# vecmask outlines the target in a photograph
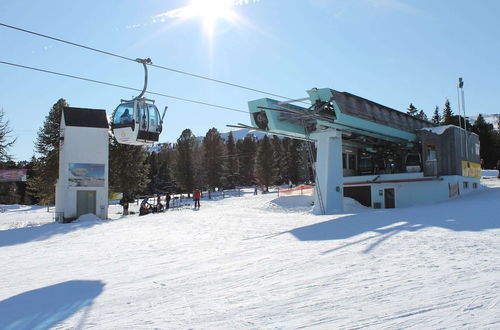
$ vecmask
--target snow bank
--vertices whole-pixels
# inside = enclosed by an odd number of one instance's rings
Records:
[[[120,206],[111,206],[109,213],[113,221],[96,221],[95,217],[84,216],[74,224],[49,223],[38,226],[0,230],[0,259],[2,263],[0,299],[0,328],[115,329],[283,329],[409,328],[422,329],[461,328],[480,329],[497,328],[500,323],[498,308],[500,300],[500,220],[497,207],[500,196],[500,179],[481,180],[487,188],[443,202],[404,209],[365,209],[350,198],[343,201],[351,213],[317,216],[310,214],[312,198],[307,196],[292,196],[276,198],[276,194],[252,194],[215,201],[202,201],[200,211],[182,207],[159,214],[122,216]],[[0,224],[12,222],[9,218],[41,223],[53,215],[44,209],[16,211],[21,207],[0,214]],[[131,210],[136,211],[139,206],[130,204]]]
[[[419,130],[423,130],[431,132],[435,134],[440,135],[444,133],[448,128],[453,126],[455,125],[446,125],[444,126],[430,127],[418,129]]]

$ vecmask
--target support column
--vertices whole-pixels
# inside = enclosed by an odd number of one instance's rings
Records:
[[[316,186],[319,187],[320,192],[316,191],[315,196],[315,202],[314,213],[321,214],[319,195],[322,198],[325,214],[333,214],[343,212],[343,179],[342,156],[342,136],[340,131],[334,129],[318,133],[311,134],[311,138],[315,139],[317,143],[316,172],[317,177]]]

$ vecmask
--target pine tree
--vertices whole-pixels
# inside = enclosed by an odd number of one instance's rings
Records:
[[[282,139],[275,135],[274,135],[272,139],[270,140],[273,148],[273,167],[274,175],[276,179],[275,184],[282,184],[289,181],[287,173],[286,163],[284,162],[286,153],[283,147]]]
[[[292,183],[297,184],[305,179],[304,176],[304,166],[307,166],[307,162],[305,165],[303,162],[303,158],[304,152],[308,152],[304,149],[305,145],[304,144],[310,142],[303,142],[299,140],[294,139],[290,139],[287,150],[286,154],[287,162],[287,175],[289,179]]]
[[[176,183],[173,177],[172,170],[173,161],[174,157],[174,151],[170,145],[165,145],[159,153],[158,156],[159,165],[157,186],[160,192],[164,193],[169,192],[175,192],[177,189]]]
[[[146,161],[149,165],[149,183],[146,190],[148,194],[155,194],[159,192],[160,191],[158,186],[159,182],[159,167],[160,167],[158,155],[157,153],[153,151],[153,152],[149,153]]]
[[[428,121],[428,117],[427,116],[423,110],[420,110],[417,115],[414,116],[417,118],[423,120]]]
[[[269,139],[266,134],[260,142],[258,147],[256,160],[255,171],[255,176],[259,184],[265,186],[265,191],[267,192],[270,185],[274,182],[275,178],[273,168],[273,150],[272,145]]]
[[[122,192],[125,201],[132,202],[138,194],[144,194],[149,182],[149,164],[147,164],[147,151],[144,147],[122,144],[118,143],[114,138],[110,139],[109,158],[109,182],[110,190],[114,192]]]
[[[226,181],[227,187],[231,188],[235,188],[236,185],[239,184],[239,173],[238,175],[239,167],[239,163],[237,157],[237,153],[235,141],[231,130],[228,135],[227,141],[225,145],[226,149],[225,167],[226,171]]]
[[[177,181],[181,189],[185,192],[191,193],[194,189],[195,179],[194,177],[195,173],[195,162],[194,151],[197,143],[196,138],[192,133],[190,129],[185,129],[181,134],[177,141],[176,175]]]
[[[210,191],[214,191],[214,188],[222,186],[222,178],[224,174],[223,158],[224,154],[224,146],[223,141],[220,134],[216,128],[211,128],[206,134],[203,140],[203,148],[204,152],[203,163],[203,168],[205,173],[206,183]]]
[[[448,99],[446,99],[445,104],[443,109],[442,122],[443,125],[448,125],[455,124],[453,118],[454,115],[451,109],[450,103]]]
[[[483,116],[479,114],[473,126],[472,127],[472,131],[477,134],[478,134],[480,142],[480,156],[484,161],[485,165],[488,167],[494,166],[497,160],[492,157],[495,152],[494,151],[495,147],[493,142],[494,138],[494,129],[493,125],[486,122]]]
[[[10,138],[10,134],[12,131],[10,127],[9,121],[5,119],[5,114],[3,108],[0,111],[0,162],[4,162],[9,161],[11,157],[8,152],[9,148],[15,144],[16,140],[15,138],[13,139]]]
[[[253,134],[248,134],[245,138],[237,141],[238,158],[240,166],[239,169],[239,176],[241,180],[241,184],[246,185],[251,185],[255,184],[254,172],[255,160],[255,155],[257,148],[257,144],[258,142],[256,138]]]
[[[440,125],[441,121],[441,117],[439,111],[439,107],[436,105],[433,115],[432,119],[432,123],[437,124],[435,125]]]
[[[61,98],[53,105],[49,113],[46,117],[43,127],[39,130],[35,147],[35,152],[39,155],[33,165],[33,175],[28,179],[27,183],[29,194],[42,204],[53,204],[55,201],[55,184],[58,178],[59,152],[59,142],[61,115],[63,108],[70,105],[65,100]]]
[[[418,111],[416,107],[411,103],[410,104],[407,109],[407,114],[414,117],[417,116]]]

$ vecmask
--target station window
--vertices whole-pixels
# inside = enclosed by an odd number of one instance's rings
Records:
[[[463,187],[464,189],[468,189],[468,182],[466,181],[463,182]]]
[[[348,157],[348,161],[349,169],[355,169],[356,167],[356,156],[353,154],[349,154]]]
[[[436,146],[432,144],[428,144],[430,145],[426,145],[426,160],[436,160]]]
[[[477,189],[478,187],[478,186],[477,182],[474,182],[473,185],[473,189]]]

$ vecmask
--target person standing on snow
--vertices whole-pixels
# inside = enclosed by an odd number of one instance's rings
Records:
[[[169,192],[167,192],[166,197],[166,201],[165,199],[166,203],[165,210],[168,210],[170,206],[169,203],[170,205],[171,196]]]
[[[199,189],[195,189],[195,191],[193,193],[194,208],[196,209],[197,207],[199,210],[200,206],[200,203],[201,193]]]

